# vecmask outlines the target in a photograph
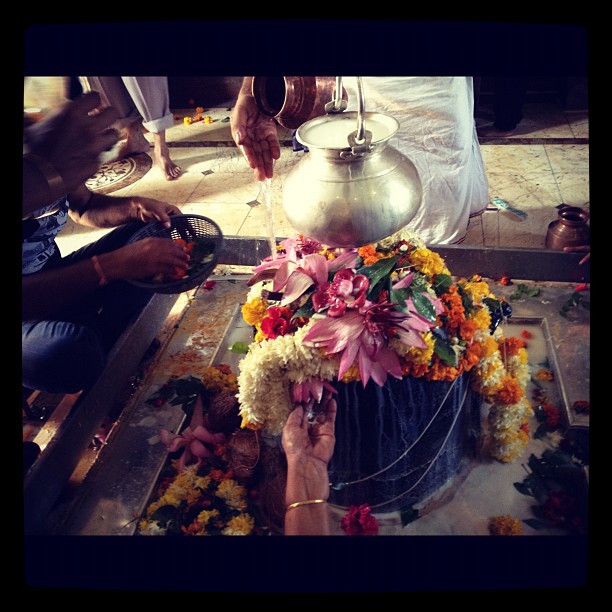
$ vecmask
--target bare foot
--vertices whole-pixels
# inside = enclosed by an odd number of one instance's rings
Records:
[[[102,163],[111,163],[122,159],[132,154],[137,154],[147,152],[150,150],[151,145],[145,137],[137,123],[131,123],[125,130],[125,136],[117,142],[115,146],[104,155],[104,159]]]
[[[169,154],[169,150],[165,141],[165,133],[162,132],[153,134],[154,142],[154,156],[155,162],[167,180],[174,180],[181,176],[182,170],[179,166],[172,161]]]

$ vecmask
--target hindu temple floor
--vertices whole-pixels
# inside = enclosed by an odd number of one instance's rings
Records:
[[[110,434],[107,445],[91,445],[71,478],[71,493],[63,497],[46,518],[45,530],[52,535],[133,535],[167,451],[157,437],[160,427],[177,430],[184,418],[179,409],[166,409],[152,414],[146,400],[172,376],[187,376],[208,365],[223,363],[236,367],[238,356],[227,350],[233,341],[249,338],[250,329],[241,321],[239,306],[246,296],[249,266],[221,265],[209,279],[215,284],[174,296],[169,313],[155,335],[155,351],[144,366],[137,368],[138,384],[128,400],[120,428]],[[270,184],[257,183],[229,134],[229,108],[204,109],[213,122],[184,124],[183,117],[193,115],[193,109],[175,109],[176,123],[166,134],[172,159],[184,170],[179,180],[167,181],[152,163],[152,151],[104,165],[88,186],[115,195],[137,194],[172,202],[184,213],[194,213],[214,219],[226,236],[268,241],[270,221],[264,199],[271,201],[273,236],[280,238],[296,234],[284,216],[281,194],[284,176],[304,155],[292,149],[290,131],[281,132],[283,148]],[[565,111],[551,103],[526,104],[523,120],[512,136],[501,138],[479,138],[490,187],[490,199],[499,198],[521,212],[517,214],[490,204],[485,213],[472,219],[462,247],[545,250],[544,242],[549,223],[557,219],[558,206],[563,203],[590,211],[588,111],[582,110]],[[422,507],[422,516],[407,523],[399,512],[377,513],[381,536],[487,536],[490,517],[506,515],[524,520],[532,517],[533,498],[519,493],[514,485],[527,477],[525,463],[531,454],[539,456],[552,445],[549,439],[532,439],[519,462],[507,464],[479,457],[464,467],[457,476]],[[536,370],[544,364],[555,364],[558,375],[548,392],[562,408],[567,425],[588,433],[589,417],[571,410],[575,401],[590,399],[590,339],[588,310],[574,309],[569,322],[558,314],[578,283],[534,281],[540,292],[537,299],[524,298],[513,303],[514,313],[508,324],[508,336],[530,332],[530,362]],[[57,240],[64,254],[98,238],[102,233],[69,223]],[[24,439],[50,441],[61,424],[61,410],[55,410],[56,418],[40,424],[24,418]],[[523,536],[568,536],[565,531],[548,527],[537,529],[524,522]],[[121,473],[135,453],[147,453],[147,464],[128,474]],[[331,507],[334,535],[343,536],[340,519],[347,509]],[[492,113],[482,106],[477,117],[478,130],[491,125]],[[517,289],[491,280],[492,291],[499,296],[509,296]],[[107,452],[112,445],[125,452]],[[69,400],[63,413],[70,413]]]

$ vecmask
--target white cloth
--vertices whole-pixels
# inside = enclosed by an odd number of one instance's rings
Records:
[[[418,234],[428,244],[449,244],[462,242],[465,236],[470,217],[483,213],[489,201],[488,183],[477,135],[474,117],[474,94],[472,77],[362,77],[365,112],[382,112],[393,117],[400,123],[400,128],[389,144],[409,158],[416,166],[423,188],[423,199],[418,211],[407,227]],[[357,78],[347,77],[342,80],[349,97],[348,110],[358,110]]]
[[[167,77],[152,76],[105,76],[103,77],[81,77],[81,83],[86,91],[97,91],[100,95],[104,104],[112,106],[120,113],[120,126],[123,127],[142,117],[143,126],[150,132],[158,133],[174,126],[174,117],[169,108],[169,89]]]

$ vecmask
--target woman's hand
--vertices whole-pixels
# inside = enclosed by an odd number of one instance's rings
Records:
[[[273,118],[261,114],[253,96],[240,92],[231,117],[231,130],[234,141],[245,157],[250,167],[254,169],[254,176],[257,181],[262,181],[273,176],[273,164],[280,156],[280,146],[277,131],[277,127]]]

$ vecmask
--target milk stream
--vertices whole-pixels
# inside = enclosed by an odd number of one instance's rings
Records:
[[[271,197],[271,179],[267,178],[261,184],[261,193],[263,196],[266,212],[267,223],[266,224],[267,237],[271,252],[271,258],[276,259],[276,245],[274,224],[274,220]]]

